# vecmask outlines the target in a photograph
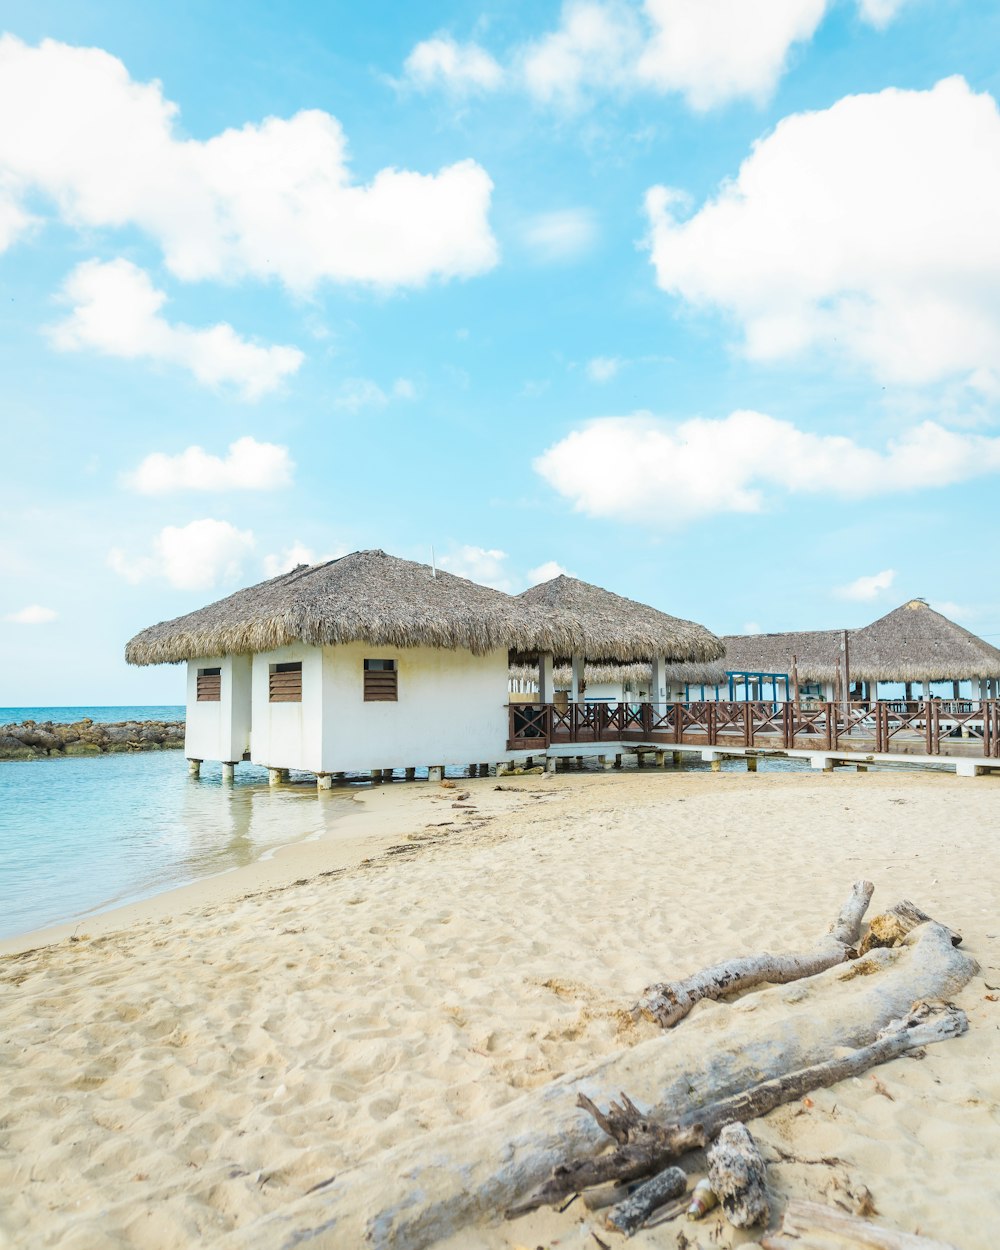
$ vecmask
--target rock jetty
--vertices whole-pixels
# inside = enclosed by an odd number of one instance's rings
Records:
[[[21,723],[0,725],[0,760],[18,760],[62,756],[77,756],[183,748],[185,727],[184,722],[148,721],[134,721],[102,723],[86,718],[72,724],[26,721]]]

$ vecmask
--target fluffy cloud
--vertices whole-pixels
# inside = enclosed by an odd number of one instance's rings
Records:
[[[46,39],[36,49],[9,35],[0,39],[0,244],[27,228],[31,219],[25,205],[39,195],[53,203],[62,220],[82,228],[135,226],[156,239],[172,272],[185,281],[246,275],[279,280],[300,292],[323,280],[368,283],[386,287],[423,285],[431,278],[463,277],[486,271],[497,263],[497,245],[486,220],[493,186],[486,172],[472,160],[461,161],[430,175],[386,167],[365,184],[353,182],[344,132],[335,117],[318,110],[301,111],[289,119],[271,117],[197,142],[174,133],[179,108],[164,97],[160,83],[135,82],[121,61],[100,49],[74,47]]]
[[[962,78],[950,78],[929,91],[891,90],[844,98],[827,110],[790,116],[756,146],[734,179],[687,221],[677,220],[678,194],[660,186],[647,193],[653,262],[660,287],[696,305],[720,308],[742,325],[747,355],[764,361],[785,358],[820,345],[849,355],[886,381],[919,385],[961,374],[987,386],[1000,354],[1000,114],[991,95],[974,93]]]
[[[195,445],[172,457],[164,453],[153,453],[146,457],[133,472],[125,476],[125,484],[139,493],[152,495],[189,490],[219,491],[228,490],[275,490],[291,484],[294,465],[286,447],[274,444],[260,443],[248,436],[231,443],[226,457],[214,456]]]
[[[508,556],[504,551],[497,549],[485,549],[476,546],[464,545],[447,554],[440,556],[437,561],[440,567],[458,576],[507,592],[511,591],[513,584],[507,565]]]
[[[880,450],[863,447],[847,437],[815,434],[756,411],[737,411],[722,420],[695,419],[673,424],[645,414],[595,420],[562,439],[534,461],[535,470],[579,511],[598,517],[678,526],[699,518],[729,512],[759,512],[766,506],[768,494],[791,493],[862,497],[953,484],[1000,470],[1000,438],[955,432],[928,421],[912,428]],[[616,464],[641,464],[644,470],[638,477],[608,472]]]
[[[496,88],[503,81],[522,89],[542,103],[574,108],[599,91],[627,95],[640,91],[681,94],[693,109],[704,110],[740,99],[762,102],[774,91],[795,45],[810,40],[834,0],[645,0],[641,5],[628,0],[565,0],[557,27],[516,49],[506,70],[477,44],[457,44],[449,37],[439,37],[417,44],[406,63],[406,76],[424,88],[439,83],[450,88]],[[906,0],[856,0],[862,19],[878,27],[885,27]]]
[[[292,570],[300,565],[316,565],[336,559],[347,553],[347,547],[338,547],[324,554],[320,554],[296,540],[290,547],[279,553],[266,555],[262,563],[266,577],[271,578]]]
[[[551,580],[561,575],[572,576],[565,568],[555,561],[550,560],[528,571],[527,577],[529,586],[534,586]]]
[[[232,583],[239,578],[245,559],[255,546],[252,531],[241,531],[228,522],[207,518],[193,521],[183,527],[167,526],[154,538],[151,555],[130,557],[120,548],[111,549],[108,556],[108,565],[124,579],[134,584],[153,579],[164,579],[177,589],[192,590],[210,589],[221,582]]]
[[[68,318],[50,329],[51,340],[60,350],[94,349],[105,354],[128,359],[144,359],[186,368],[202,383],[209,386],[234,385],[245,399],[254,400],[278,387],[284,378],[297,370],[304,359],[302,351],[290,346],[261,346],[242,338],[225,322],[203,330],[168,322],[159,312],[168,297],[154,287],[147,273],[130,262],[119,258],[111,262],[88,261],[76,266],[63,285],[62,298],[74,306]]]
[[[5,622],[26,625],[31,625],[48,623],[56,619],[58,615],[55,610],[35,604],[7,614],[2,618]]]
[[[460,44],[448,35],[439,35],[415,45],[404,64],[405,81],[422,91],[441,86],[460,95],[474,91],[492,91],[499,87],[503,79],[503,71],[497,61],[475,42]]]
[[[847,585],[836,589],[835,593],[842,598],[858,601],[869,601],[874,599],[891,587],[895,578],[895,570],[888,569],[870,576],[862,576]]]

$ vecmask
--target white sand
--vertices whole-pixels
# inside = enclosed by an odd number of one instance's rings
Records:
[[[853,1204],[866,1186],[885,1225],[940,1238],[968,1250],[996,1246],[1000,1211],[994,1161],[1000,1148],[998,1047],[1000,966],[998,781],[925,774],[707,774],[650,772],[515,779],[464,782],[478,811],[453,809],[454,793],[428,784],[375,788],[335,838],[291,848],[271,861],[135,907],[91,921],[77,936],[0,960],[0,1194],[0,1232],[14,1247],[204,1247],[404,1139],[475,1117],[525,1090],[656,1033],[651,1025],[623,1026],[621,1014],[647,982],[689,972],[732,953],[806,946],[832,919],[852,880],[866,875],[877,883],[872,912],[906,896],[960,931],[983,969],[958,999],[971,1018],[968,1036],[881,1068],[876,1075],[835,1087],[752,1125],[770,1160],[777,1209],[789,1195]],[[595,1245],[578,1202],[564,1212],[461,1231],[448,1249]],[[682,1228],[692,1248],[747,1242],[713,1218]],[[640,1234],[631,1245],[676,1247],[679,1222]]]

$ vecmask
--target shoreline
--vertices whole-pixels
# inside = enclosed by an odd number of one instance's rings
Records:
[[[138,923],[167,919],[207,906],[225,904],[256,893],[281,888],[303,877],[311,878],[325,871],[355,867],[417,829],[397,829],[398,815],[408,801],[400,796],[393,802],[391,785],[337,797],[345,805],[350,800],[358,809],[335,815],[327,831],[266,848],[254,863],[230,868],[124,903],[0,939],[0,957],[22,953],[81,936],[101,937]],[[436,783],[411,782],[406,787],[438,787]]]

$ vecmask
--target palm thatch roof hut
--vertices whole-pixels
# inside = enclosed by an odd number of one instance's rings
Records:
[[[631,690],[649,689],[652,678],[652,664],[635,664],[587,663],[584,669],[584,680],[587,687],[608,685],[619,686]],[[722,661],[700,663],[668,662],[665,668],[665,678],[671,685],[726,685],[727,675]],[[524,682],[538,682],[539,670],[537,664],[513,664],[510,669],[511,678]],[[554,684],[557,689],[569,689],[572,681],[572,670],[570,665],[560,664],[553,671]]]
[[[709,662],[721,658],[724,649],[722,642],[702,625],[666,614],[648,606],[571,577],[561,575],[520,593],[516,601],[537,611],[539,618],[551,632],[553,645],[546,648],[562,659],[581,654],[594,663],[626,664],[649,661],[655,657],[665,657],[668,661]]]
[[[296,642],[319,646],[359,641],[382,646],[461,648],[480,656],[500,648],[529,650],[554,647],[555,637],[540,618],[510,596],[449,573],[369,549],[313,566],[301,565],[287,573],[239,591],[201,609],[144,629],[126,644],[126,661],[136,665],[175,663],[199,656],[247,655],[269,651]]]
[[[791,673],[795,656],[799,680],[803,683],[826,683],[835,681],[842,637],[841,630],[821,630],[745,635],[724,636],[722,640],[725,646],[725,669],[731,673]]]
[[[923,599],[914,599],[904,604],[862,629],[849,633],[851,676],[860,680],[898,682],[957,681],[971,679],[992,679],[1000,676],[1000,650],[933,609]]]

